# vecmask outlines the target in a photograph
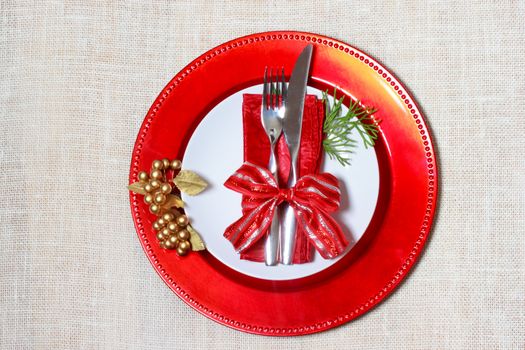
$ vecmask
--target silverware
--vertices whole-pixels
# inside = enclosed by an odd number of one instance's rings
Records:
[[[267,69],[265,67],[262,99],[261,116],[262,125],[268,136],[271,144],[269,164],[268,168],[278,182],[278,168],[275,153],[275,147],[282,132],[282,121],[284,116],[286,96],[287,90],[284,75],[284,67],[281,72],[280,83],[279,81],[278,72],[274,77],[272,68],[270,71],[270,77],[267,76]],[[279,261],[279,235],[280,227],[278,210],[276,209],[273,216],[269,234],[265,243],[265,265],[276,265]]]
[[[295,184],[298,176],[297,163],[301,137],[304,104],[313,46],[310,44],[304,48],[296,62],[289,82],[286,103],[286,109],[283,124],[283,130],[285,139],[290,152],[291,162],[290,173],[287,186],[292,188]],[[293,263],[293,259],[295,246],[297,222],[292,207],[287,204],[284,205],[281,226],[281,237],[280,244],[281,254],[280,258],[282,263],[289,265]]]

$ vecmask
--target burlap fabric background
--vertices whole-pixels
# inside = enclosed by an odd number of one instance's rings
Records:
[[[525,131],[525,1],[455,1],[410,2],[375,1],[364,4],[341,1],[178,1],[114,1],[0,1],[0,349],[120,349],[213,348],[236,349],[525,349],[524,135]],[[437,147],[442,180],[440,203],[432,236],[419,264],[398,290],[377,308],[352,323],[318,335],[278,339],[249,335],[223,327],[193,311],[175,296],[154,272],[138,243],[132,222],[126,188],[131,151],[142,118],[161,88],[189,61],[214,46],[237,36],[274,29],[297,29],[332,36],[359,47],[381,61],[409,87],[425,113]]]

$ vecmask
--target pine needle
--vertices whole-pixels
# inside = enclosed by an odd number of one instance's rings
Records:
[[[338,99],[336,96],[336,89],[334,89],[333,100],[332,104],[330,104],[327,91],[323,92],[323,100],[325,104],[325,120],[323,126],[323,132],[325,135],[323,142],[323,147],[330,159],[335,159],[344,166],[351,165],[351,155],[357,145],[357,141],[351,138],[353,130],[359,135],[366,149],[374,146],[379,134],[378,124],[381,122],[373,117],[376,109],[368,107],[362,106],[359,101],[350,101],[347,113],[343,115],[342,110],[344,96]]]

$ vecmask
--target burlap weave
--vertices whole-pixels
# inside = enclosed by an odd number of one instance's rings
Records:
[[[322,1],[44,1],[0,0],[0,303],[0,349],[185,349],[525,349],[525,156],[525,1],[514,1]],[[208,49],[237,36],[275,29],[292,29],[315,32],[347,41],[378,59],[404,82],[422,107],[436,143],[442,180],[440,203],[431,239],[420,261],[403,285],[388,299],[365,316],[331,331],[306,337],[277,339],[245,334],[216,324],[187,307],[157,276],[140,248],[131,219],[126,186],[132,147],[142,119],[158,92],[186,63]]]

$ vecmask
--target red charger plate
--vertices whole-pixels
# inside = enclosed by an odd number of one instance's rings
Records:
[[[199,123],[213,107],[226,97],[246,87],[261,83],[264,66],[292,66],[304,46],[310,43],[314,45],[309,85],[322,90],[332,91],[335,87],[348,96],[378,109],[375,116],[381,120],[381,135],[375,147],[380,171],[380,186],[378,203],[371,222],[362,238],[345,257],[332,266],[316,274],[299,279],[284,281],[262,280],[242,274],[221,263],[208,252],[193,253],[181,258],[175,252],[161,249],[151,228],[154,217],[138,195],[130,193],[131,209],[139,239],[150,262],[167,285],[186,303],[202,314],[224,325],[250,333],[278,336],[300,335],[318,332],[343,324],[365,313],[389,295],[406,276],[419,256],[427,239],[436,207],[438,177],[435,156],[429,132],[413,98],[391,73],[368,55],[347,44],[318,34],[285,31],[254,34],[227,42],[201,55],[175,76],[159,95],[148,112],[138,134],[133,153],[129,181],[134,182],[140,170],[148,169],[155,158],[182,158],[188,140]]]

